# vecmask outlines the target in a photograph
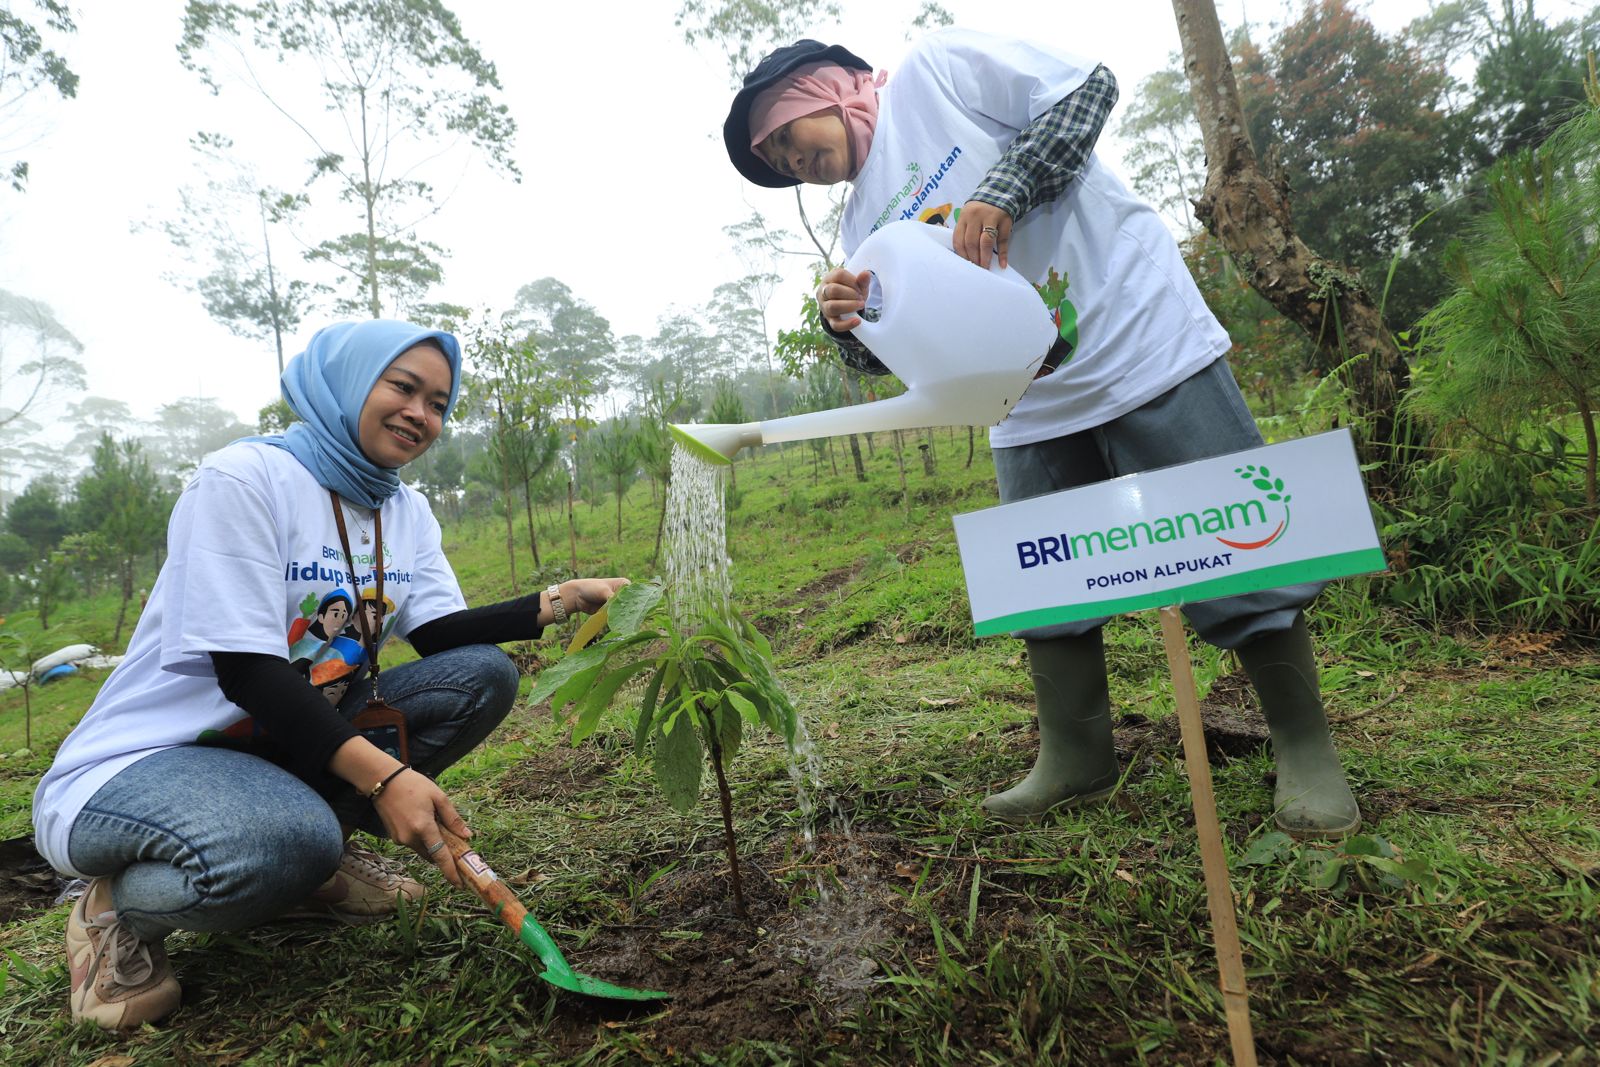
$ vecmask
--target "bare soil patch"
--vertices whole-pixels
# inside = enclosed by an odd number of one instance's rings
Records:
[[[36,850],[31,835],[0,842],[0,926],[52,908],[65,883]]]

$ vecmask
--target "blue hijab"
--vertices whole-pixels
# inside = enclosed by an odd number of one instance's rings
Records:
[[[400,488],[397,470],[374,465],[361,450],[358,437],[359,416],[382,372],[400,355],[421,343],[432,342],[440,346],[451,369],[450,397],[443,418],[448,419],[457,399],[461,368],[460,344],[452,334],[394,320],[374,319],[333,324],[316,332],[307,348],[288,363],[280,380],[283,399],[302,421],[294,423],[283,434],[248,438],[290,451],[313,475],[320,484],[356,505],[377,509]]]

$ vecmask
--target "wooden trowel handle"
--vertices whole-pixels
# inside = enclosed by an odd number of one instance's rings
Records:
[[[455,859],[457,870],[466,885],[474,891],[500,920],[514,932],[520,934],[527,910],[487,863],[468,842],[441,825],[440,830],[447,847]]]

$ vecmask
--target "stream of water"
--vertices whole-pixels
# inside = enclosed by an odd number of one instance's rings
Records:
[[[804,863],[820,855],[818,820],[825,810],[830,840],[830,863],[806,863],[816,896],[815,906],[784,919],[771,932],[793,958],[803,961],[832,993],[860,995],[876,978],[877,966],[869,954],[889,936],[880,914],[856,871],[863,869],[868,859],[852,834],[849,818],[836,797],[825,788],[821,760],[815,743],[797,709],[795,743],[787,753],[789,777],[794,785]],[[726,467],[713,465],[674,445],[664,530],[665,568],[673,620],[682,627],[712,609],[726,617],[733,613],[724,487]]]

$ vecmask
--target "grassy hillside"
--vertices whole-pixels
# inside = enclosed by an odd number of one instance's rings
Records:
[[[61,937],[67,911],[38,872],[14,872],[0,903],[6,981],[0,1002],[7,1063],[838,1063],[1215,1063],[1227,1053],[1191,811],[1158,629],[1151,615],[1118,619],[1106,631],[1124,781],[1112,804],[1018,831],[981,820],[977,800],[1025,772],[1035,747],[1031,691],[1015,640],[974,640],[949,516],[996,502],[986,447],[966,468],[966,433],[937,433],[934,476],[910,447],[902,485],[889,437],[879,434],[865,485],[805,446],[739,462],[728,532],[738,604],[774,642],[782,675],[815,741],[817,782],[799,791],[780,745],[755,742],[738,754],[731,778],[753,924],[733,918],[714,798],[686,818],[671,812],[631,750],[627,701],[596,735],[574,748],[544,707],[519,706],[494,740],[443,779],[479,835],[480,849],[584,970],[621,983],[674,990],[673,1002],[631,1009],[555,993],[531,959],[470,899],[423,872],[433,895],[421,915],[374,927],[284,923],[232,936],[177,935],[169,942],[186,1002],[167,1024],[124,1038],[68,1024]],[[1251,692],[1229,657],[1193,641],[1263,1063],[1600,1063],[1600,653],[1551,633],[1438,634],[1376,607],[1363,578],[1327,592],[1312,613],[1330,712],[1367,824],[1349,849],[1294,844],[1270,833],[1271,763]],[[0,838],[25,834],[30,790],[100,680],[83,675],[33,692],[34,754],[0,760]],[[578,507],[578,571],[648,576],[660,505],[641,482],[626,495],[620,539],[610,498]],[[480,514],[446,529],[446,546],[472,602],[510,594],[503,522]],[[519,590],[571,573],[567,528],[550,517],[540,534],[545,567],[535,575],[518,520]],[[22,695],[0,692],[0,754],[22,748]],[[75,637],[107,633],[104,603],[73,623]],[[559,655],[555,636],[521,655],[531,671]]]

